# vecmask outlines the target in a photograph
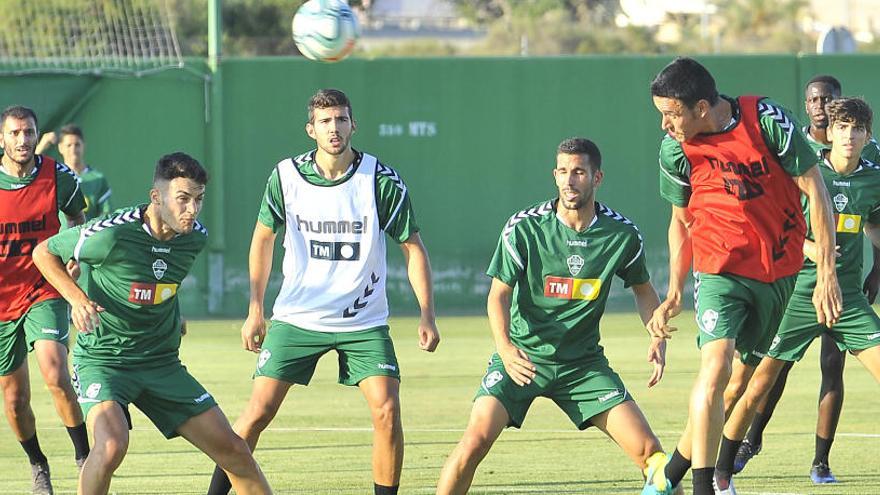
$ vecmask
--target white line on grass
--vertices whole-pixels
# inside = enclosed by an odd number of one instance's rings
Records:
[[[347,432],[356,433],[373,431],[372,427],[268,427],[265,431],[276,432]],[[539,429],[528,428],[524,429],[508,429],[511,433],[524,434],[532,433],[537,434],[583,434],[583,432],[576,429]],[[464,433],[464,428],[404,428],[405,432],[424,433]],[[865,438],[880,438],[880,434],[855,432],[843,433],[838,432],[835,436],[842,437]],[[156,429],[151,426],[135,426],[133,431],[152,431]],[[679,435],[681,431],[655,431],[655,434],[664,435]],[[59,426],[43,426],[39,430],[59,430],[66,428]],[[801,435],[806,433],[798,432],[790,433],[776,433],[775,436]],[[785,494],[771,494],[764,495],[787,495]]]

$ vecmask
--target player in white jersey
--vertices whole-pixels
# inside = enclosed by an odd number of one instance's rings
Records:
[[[435,323],[430,267],[427,252],[420,239],[405,184],[393,169],[378,162],[374,156],[351,149],[350,139],[356,127],[348,98],[340,90],[322,89],[310,99],[306,133],[318,143],[315,150],[279,163],[270,177],[252,240],[249,259],[251,294],[248,317],[242,329],[243,347],[259,354],[251,399],[243,415],[235,422],[234,429],[254,449],[260,435],[274,417],[292,384],[308,385],[319,357],[333,349],[339,354],[339,383],[361,388],[372,414],[374,435],[372,463],[375,495],[397,494],[403,458],[403,435],[400,418],[399,393],[400,374],[387,323],[388,309],[385,291],[385,235],[401,244],[410,281],[420,307],[419,346],[432,353],[441,339]],[[275,303],[268,332],[263,312],[264,295],[270,273],[276,232],[284,227],[283,285]],[[208,493],[212,495],[228,493],[229,484],[222,470],[216,469]]]

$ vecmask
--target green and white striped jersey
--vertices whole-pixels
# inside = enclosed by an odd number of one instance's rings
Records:
[[[862,230],[865,223],[880,224],[880,165],[862,158],[857,168],[847,175],[838,174],[826,159],[820,162],[819,168],[832,202],[836,228],[836,243],[839,255],[836,259],[836,270],[841,291],[846,295],[857,295],[862,293],[862,280],[864,237]],[[797,277],[796,292],[811,295],[816,283],[816,264],[807,258]],[[809,224],[809,213],[808,204],[804,198],[804,212]],[[812,232],[808,230],[807,237],[812,240]]]
[[[510,335],[514,344],[525,351],[533,361],[545,363],[576,362],[607,364],[600,342],[599,323],[604,311],[614,276],[621,277],[625,287],[649,281],[641,233],[632,222],[603,204],[596,203],[596,216],[590,226],[579,232],[565,225],[556,215],[557,199],[535,205],[513,215],[505,226],[486,274],[514,288],[511,310]]]
[[[152,366],[179,361],[181,315],[176,294],[198,255],[207,243],[207,230],[197,221],[191,233],[177,236],[167,241],[160,241],[151,234],[143,218],[147,204],[117,210],[109,215],[61,232],[48,240],[49,251],[65,260],[74,259],[91,265],[87,291],[90,298],[106,310],[100,314],[100,328],[90,333],[78,333],[74,355],[76,360],[118,365],[148,363]]]

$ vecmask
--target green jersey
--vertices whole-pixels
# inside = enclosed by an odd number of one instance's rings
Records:
[[[376,175],[376,193],[379,222],[386,234],[399,243],[406,241],[411,235],[419,231],[411,204],[410,197],[405,188],[399,187],[402,179],[391,167],[381,164]],[[258,218],[261,223],[276,232],[285,225],[285,212],[281,181],[276,167],[270,175],[260,208]],[[330,187],[344,182],[351,178],[360,164],[363,154],[355,150],[356,158],[347,172],[341,177],[332,181],[325,178],[319,173],[314,159],[315,149],[303,155],[305,159],[295,161],[298,169],[306,181],[317,186]]]
[[[788,111],[771,100],[766,98],[759,101],[767,110],[759,112],[759,123],[762,135],[769,151],[775,154],[784,170],[793,176],[800,176],[817,163],[818,158],[804,135],[793,122]],[[681,207],[687,207],[691,196],[691,186],[690,181],[691,165],[682,148],[681,143],[666,135],[661,143],[660,154],[660,195],[672,204]],[[741,119],[741,112],[737,100],[722,96],[731,105],[732,119],[719,133],[727,132],[735,127]]]
[[[83,193],[86,201],[86,206],[84,213],[87,221],[107,214],[111,212],[110,200],[111,190],[106,178],[104,174],[90,167],[86,167],[82,174],[78,175]]]
[[[880,144],[872,137],[862,150],[861,157],[875,164],[880,164]],[[803,133],[807,139],[808,143],[820,159],[824,158],[823,151],[832,149],[831,148],[830,144],[825,144],[814,139],[809,132],[810,126],[808,125],[802,128]]]
[[[117,365],[124,364],[158,364],[178,361],[181,319],[177,291],[207,241],[207,230],[197,221],[191,233],[160,241],[151,234],[143,219],[146,204],[119,210],[81,226],[66,230],[50,238],[48,245],[49,251],[65,260],[73,259],[92,265],[88,285],[89,297],[106,310],[100,314],[100,327],[91,333],[78,333],[74,354],[77,360]]]
[[[863,158],[857,168],[847,175],[838,174],[827,160],[823,160],[819,167],[834,208],[836,228],[836,243],[839,249],[839,256],[836,260],[836,270],[841,290],[845,295],[861,293],[862,285],[863,253],[863,228],[865,223],[880,224],[880,166]],[[795,291],[801,294],[812,294],[816,281],[816,264],[807,258],[798,276]],[[804,200],[804,212],[809,220],[809,208]],[[813,234],[808,230],[807,237],[812,240]]]
[[[56,197],[58,210],[68,216],[77,216],[87,205],[77,177],[72,170],[60,163],[56,162]],[[26,177],[17,177],[7,174],[4,169],[0,166],[0,190],[14,190],[27,186],[35,180],[43,162],[42,156],[38,155],[35,157],[36,163],[33,173]],[[66,219],[62,219],[62,226],[66,225]]]
[[[546,363],[583,362],[608,364],[600,344],[599,325],[615,275],[622,279],[625,287],[649,281],[641,235],[633,223],[604,205],[596,202],[596,215],[589,227],[579,232],[565,225],[556,215],[557,199],[535,205],[512,216],[504,228],[487,274],[514,288],[510,322],[510,336],[513,344],[524,350],[534,362]]]

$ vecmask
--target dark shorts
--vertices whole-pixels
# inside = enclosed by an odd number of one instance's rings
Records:
[[[521,427],[528,410],[535,398],[541,396],[549,398],[559,406],[579,429],[585,429],[591,426],[591,418],[606,411],[623,402],[632,399],[619,376],[606,364],[591,364],[587,366],[580,364],[544,364],[534,363],[538,373],[529,385],[519,386],[510,379],[498,354],[492,355],[487,369],[475,398],[491,396],[499,400],[507,411],[510,418],[508,426]]]
[[[743,363],[750,366],[756,366],[767,352],[779,326],[783,314],[794,287],[796,276],[790,276],[768,283],[728,274],[695,274],[695,310],[698,329],[697,343],[700,348],[706,343],[721,339],[734,339]]]
[[[321,356],[332,350],[338,353],[339,371],[338,382],[345,385],[354,386],[364,379],[373,376],[389,376],[400,380],[399,368],[388,327],[384,326],[366,330],[350,332],[322,332],[307,330],[283,322],[272,320],[258,358],[254,377],[263,376],[295,384],[308,385],[314,373],[317,363]]]

